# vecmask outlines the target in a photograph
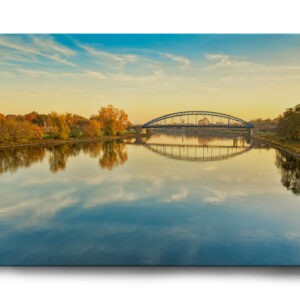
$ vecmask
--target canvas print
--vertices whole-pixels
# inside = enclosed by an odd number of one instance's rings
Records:
[[[0,266],[289,266],[300,265],[300,35],[192,34],[63,34],[33,35],[18,34],[14,35],[0,35]]]

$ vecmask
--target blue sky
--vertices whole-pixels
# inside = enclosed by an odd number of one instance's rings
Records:
[[[232,114],[248,120],[257,117],[275,117],[286,108],[300,102],[300,35],[179,35],[173,34],[169,35],[126,35],[120,34],[82,35],[62,34],[60,35],[0,35],[0,104],[2,113],[24,113],[34,110],[45,113],[53,110],[63,113],[68,111],[88,116],[96,112],[103,105],[112,104],[127,110],[132,121],[144,122],[162,114],[191,109],[208,110]]]

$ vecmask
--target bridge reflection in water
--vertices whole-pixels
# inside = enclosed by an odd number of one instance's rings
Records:
[[[252,145],[248,146],[231,146],[215,145],[211,146],[203,145],[195,145],[173,144],[148,144],[144,144],[144,146],[151,151],[169,158],[180,160],[191,161],[212,161],[223,160],[231,158],[244,153],[248,151],[252,148]]]
[[[250,150],[253,146],[252,140],[247,140],[243,137],[235,138],[229,139],[230,143],[225,144],[221,142],[220,144],[214,144],[207,136],[205,140],[210,144],[202,144],[198,139],[198,144],[192,143],[189,139],[185,142],[175,143],[179,140],[175,138],[176,141],[172,144],[169,140],[165,141],[156,140],[152,138],[148,141],[144,139],[138,139],[134,141],[133,144],[141,145],[151,151],[155,153],[172,159],[190,161],[212,161],[225,160],[242,154]],[[128,142],[131,144],[133,142]]]

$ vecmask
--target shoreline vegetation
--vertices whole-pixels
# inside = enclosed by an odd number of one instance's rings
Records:
[[[62,144],[80,142],[100,140],[128,138],[137,133],[134,129],[129,129],[132,124],[128,119],[128,116],[124,110],[116,108],[109,104],[107,107],[101,107],[98,113],[87,118],[79,115],[69,113],[61,114],[54,112],[47,114],[40,114],[34,111],[28,114],[22,115],[14,115],[10,114],[6,116],[0,113],[0,149],[12,147],[36,145]]]
[[[298,141],[287,141],[280,136],[277,135],[273,133],[266,133],[251,137],[257,141],[270,146],[279,150],[287,152],[287,153],[296,157],[300,158],[300,142]]]
[[[97,142],[108,141],[121,140],[134,138],[141,137],[146,137],[150,135],[148,133],[144,134],[132,133],[127,133],[123,135],[109,136],[88,137],[76,138],[72,138],[64,140],[58,139],[31,140],[31,141],[26,143],[4,144],[0,144],[0,150],[2,149],[17,148],[27,147],[44,146],[71,144],[77,144],[84,143]]]
[[[296,157],[300,157],[300,103],[294,107],[286,109],[284,113],[273,120],[269,119],[264,120],[260,119],[253,120],[249,121],[254,125],[254,133],[253,139],[268,145],[282,151],[284,151]]]

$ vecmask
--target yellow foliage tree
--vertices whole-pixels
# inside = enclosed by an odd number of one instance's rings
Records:
[[[43,137],[44,133],[43,129],[36,125],[31,123],[28,121],[20,121],[9,119],[0,122],[0,140],[3,142],[14,142],[21,141],[25,142],[32,139],[40,139]]]
[[[67,139],[69,137],[70,133],[70,129],[66,121],[66,119],[64,115],[59,115],[55,112],[53,112],[49,115],[48,119],[48,123],[50,131],[50,134],[55,138]]]
[[[102,130],[105,136],[106,135],[111,136],[116,134],[117,133],[122,133],[126,131],[127,127],[131,124],[128,119],[128,115],[124,112],[124,110],[116,108],[111,105],[106,106],[108,107],[101,107],[101,108],[97,117],[98,120],[102,126]]]

